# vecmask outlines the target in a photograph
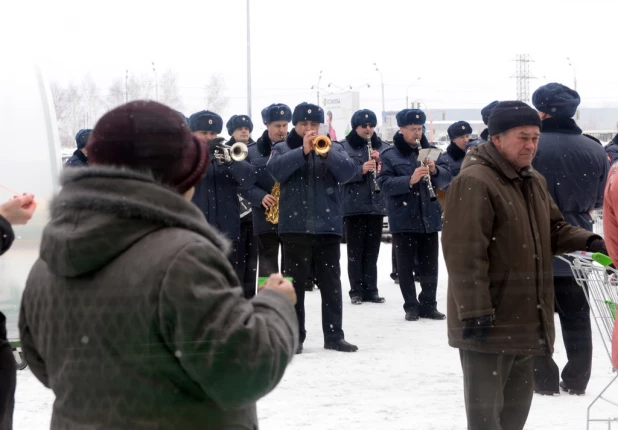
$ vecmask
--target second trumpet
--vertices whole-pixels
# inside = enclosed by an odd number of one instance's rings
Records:
[[[325,155],[330,151],[332,143],[329,137],[325,135],[318,135],[313,139],[312,144],[312,150],[316,152],[316,154],[321,155]]]

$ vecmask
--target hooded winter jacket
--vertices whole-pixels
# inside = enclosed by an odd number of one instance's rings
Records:
[[[51,429],[257,429],[256,401],[273,389],[281,379],[298,345],[298,326],[294,307],[282,294],[272,291],[263,291],[250,301],[245,300],[234,271],[226,258],[228,242],[207,223],[199,209],[174,191],[158,184],[149,175],[126,170],[92,167],[65,171],[62,190],[51,205],[51,219],[43,233],[40,257],[31,270],[23,296],[19,324],[23,351],[35,376],[55,393]]]

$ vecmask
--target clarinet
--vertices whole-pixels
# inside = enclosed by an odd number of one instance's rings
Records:
[[[377,173],[375,169],[372,171],[373,191],[376,195],[377,194],[381,192],[381,191],[377,182]],[[366,140],[368,150],[368,154],[369,156],[368,160],[371,160],[372,146],[370,137],[367,137]]]
[[[437,200],[437,196],[433,187],[431,180],[431,175],[429,172],[425,177],[424,179],[427,185],[429,195],[432,202]],[[421,165],[422,167],[426,167],[425,160],[421,160]],[[415,144],[420,144],[419,140],[417,138]]]

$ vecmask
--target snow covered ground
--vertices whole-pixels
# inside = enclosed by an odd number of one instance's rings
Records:
[[[344,288],[344,329],[347,340],[358,345],[360,350],[353,355],[323,350],[320,320],[320,295],[318,290],[306,295],[308,334],[303,354],[295,357],[280,385],[257,405],[261,430],[288,429],[343,430],[347,429],[398,430],[445,430],[466,428],[460,363],[457,351],[447,346],[446,321],[405,322],[400,289],[389,279],[391,246],[383,243],[379,264],[379,291],[387,299],[385,304],[351,305],[347,295],[348,290],[345,245],[342,246],[342,281]],[[586,429],[586,409],[593,399],[612,378],[611,366],[594,325],[595,353],[592,378],[586,396],[578,397],[565,394],[550,398],[535,395],[526,428],[531,430],[564,429]],[[16,430],[38,430],[48,428],[54,396],[39,383],[29,370],[19,372],[14,421]],[[447,269],[441,261],[438,297],[439,310],[445,311]],[[558,319],[555,361],[562,367],[567,360],[560,334]],[[599,424],[590,429],[608,428]],[[610,414],[618,415],[618,406]]]

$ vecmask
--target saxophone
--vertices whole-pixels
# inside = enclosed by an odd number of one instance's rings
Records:
[[[267,222],[274,224],[278,224],[279,218],[279,209],[280,187],[280,183],[276,182],[275,183],[271,191],[271,195],[275,198],[277,202],[273,205],[265,209],[265,218]],[[285,135],[280,135],[280,141],[285,141]]]
[[[272,189],[271,194],[277,201],[277,203],[265,209],[265,217],[267,222],[274,224],[278,224],[279,218],[279,209],[280,187],[280,183],[276,182]]]

